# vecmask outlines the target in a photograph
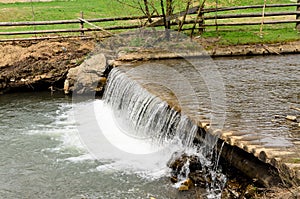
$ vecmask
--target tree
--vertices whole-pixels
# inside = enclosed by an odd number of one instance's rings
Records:
[[[147,18],[147,26],[163,25],[168,35],[168,31],[171,27],[171,21],[177,20],[178,24],[178,31],[182,30],[185,20],[186,22],[187,15],[194,1],[195,0],[116,0],[119,2],[135,8],[141,11]],[[204,6],[205,0],[199,0],[199,9],[196,16],[194,24],[192,28],[192,34],[196,26],[197,22],[201,21],[202,14],[201,10]],[[152,19],[155,16],[160,16],[163,18],[154,22]],[[183,11],[178,14],[174,14],[175,6],[177,11]]]

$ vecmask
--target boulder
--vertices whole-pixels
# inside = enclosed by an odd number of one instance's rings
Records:
[[[175,176],[180,174],[184,175],[186,174],[181,172],[184,172],[182,168],[187,162],[188,160],[189,162],[188,166],[190,172],[193,172],[197,170],[201,170],[202,168],[202,166],[198,156],[193,155],[189,156],[186,154],[182,154],[174,153],[170,160],[168,161],[167,166],[172,169],[172,172]]]
[[[65,94],[75,93],[76,94],[87,94],[96,92],[100,92],[103,90],[106,80],[106,79],[103,74],[105,70],[107,65],[107,61],[105,55],[100,53],[95,55],[91,56],[83,62],[80,66],[73,68],[71,68],[68,72],[66,80],[65,79],[64,90]]]

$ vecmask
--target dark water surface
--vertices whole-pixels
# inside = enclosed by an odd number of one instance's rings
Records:
[[[287,115],[300,115],[297,111],[290,109],[290,106],[300,107],[300,55],[290,55],[288,56],[274,56],[228,59],[222,60],[218,59],[214,61],[218,66],[224,80],[226,88],[226,93],[227,113],[226,117],[225,128],[236,131],[245,132],[251,134],[255,134],[263,136],[261,140],[266,145],[279,146],[291,146],[295,144],[299,151],[300,131],[298,123],[289,122],[284,119]]]

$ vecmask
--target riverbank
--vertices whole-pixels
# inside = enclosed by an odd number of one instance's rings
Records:
[[[94,51],[98,41],[93,40],[71,39],[56,39],[52,40],[41,40],[5,42],[0,43],[0,93],[14,92],[47,90],[51,85],[59,89],[63,89],[63,83],[69,69],[80,65],[87,56]],[[266,55],[280,55],[298,53],[300,52],[300,41],[269,44],[237,45],[217,45],[213,40],[196,38],[195,40],[206,49],[207,53],[213,57],[241,56]],[[145,50],[141,47],[132,51],[119,53],[118,61],[128,61],[145,60],[169,58],[176,58],[176,55],[162,54],[162,52]]]
[[[94,48],[95,43],[92,41],[73,39],[71,40],[60,40],[28,41],[10,42],[0,43],[0,93],[15,92],[47,90],[50,86],[61,88],[65,79],[67,73],[69,69],[79,65]]]

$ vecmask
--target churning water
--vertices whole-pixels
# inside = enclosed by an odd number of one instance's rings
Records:
[[[196,149],[190,146],[197,129],[187,118],[168,108],[166,103],[151,95],[134,82],[115,71],[106,94],[106,103],[102,100],[72,100],[67,97],[56,94],[44,93],[20,93],[1,96],[1,163],[0,167],[1,183],[0,195],[6,198],[151,198],[187,198],[186,194],[182,196],[172,185],[168,177],[170,172],[166,165],[173,153],[178,151],[190,154],[196,154]],[[96,141],[97,151],[90,151],[90,140]],[[104,135],[103,139],[97,139],[100,131]],[[201,155],[201,160],[205,165],[205,157]],[[213,191],[214,187],[210,187],[207,191]],[[122,98],[120,90],[125,92]],[[91,136],[89,140],[85,140],[87,136]],[[114,113],[112,109],[120,110]],[[205,189],[202,193],[207,195]]]
[[[104,154],[103,159],[94,159],[88,152],[85,147],[81,142],[78,133],[78,126],[81,122],[75,120],[74,112],[71,101],[63,96],[55,95],[51,96],[50,93],[20,93],[1,96],[0,107],[1,105],[0,113],[1,117],[0,128],[1,133],[0,146],[1,153],[0,160],[0,194],[1,198],[148,198],[151,196],[159,198],[176,198],[177,193],[171,186],[168,179],[162,177],[167,175],[167,170],[156,170],[148,171],[139,167],[137,163],[132,163],[124,158],[120,160],[119,157],[111,157],[109,160]],[[97,100],[78,103],[77,109],[85,109],[92,106],[99,107],[102,102]],[[82,111],[79,113],[88,118],[91,116]],[[134,147],[141,146],[140,144]]]

